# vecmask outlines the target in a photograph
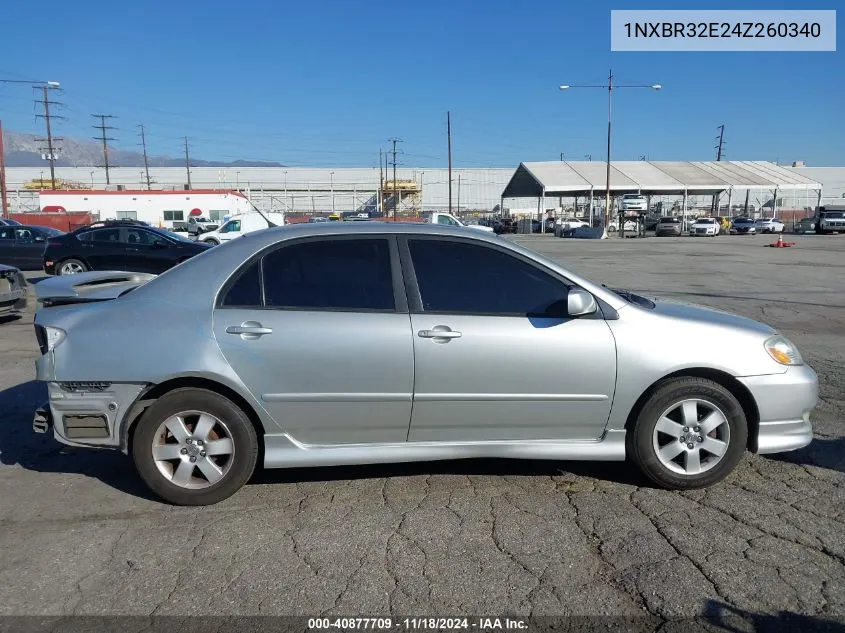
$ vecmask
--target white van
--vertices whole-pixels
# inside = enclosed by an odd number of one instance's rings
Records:
[[[273,226],[282,226],[284,222],[284,213],[262,213],[254,212],[232,216],[217,229],[201,235],[199,241],[214,244],[219,244],[245,234],[269,228]]]

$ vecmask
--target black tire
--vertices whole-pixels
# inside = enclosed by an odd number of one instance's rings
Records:
[[[146,410],[134,431],[132,443],[132,455],[138,473],[149,488],[162,499],[175,505],[196,506],[215,504],[233,495],[248,481],[255,469],[259,447],[255,429],[246,414],[229,399],[210,391],[194,388],[181,388],[170,392],[160,398]],[[153,456],[153,442],[159,432],[160,426],[170,417],[185,411],[202,411],[225,423],[234,447],[232,454],[227,458],[231,460],[220,480],[203,488],[191,489],[175,484],[160,471]],[[176,464],[185,459],[177,457]],[[199,473],[198,467],[193,473]]]
[[[220,243],[217,239],[213,238],[208,238],[210,239],[206,239],[198,240],[212,245],[219,245]]]
[[[671,489],[694,489],[710,486],[726,477],[737,465],[745,453],[748,439],[748,426],[745,414],[738,400],[723,386],[710,380],[696,377],[670,378],[659,384],[643,407],[627,437],[627,454],[649,480],[661,487]],[[699,474],[685,474],[676,472],[662,463],[655,450],[655,427],[663,414],[685,400],[696,399],[707,403],[724,415],[729,432],[726,450],[720,459]],[[671,436],[660,434],[659,437],[666,440],[661,449],[672,443]],[[699,404],[699,415],[706,414],[707,408]],[[705,459],[712,459],[716,456],[705,452]],[[721,431],[713,430],[713,434],[725,431],[720,426]]]
[[[76,272],[85,272],[89,270],[89,267],[82,261],[74,258],[70,258],[62,261],[57,264],[55,268],[56,275],[60,276],[64,274],[74,274],[67,272],[63,273],[62,271],[65,266],[76,266],[82,269]]]

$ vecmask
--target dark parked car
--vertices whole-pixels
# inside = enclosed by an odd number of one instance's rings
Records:
[[[65,275],[94,270],[111,270],[152,273],[158,274],[210,248],[210,244],[194,241],[171,232],[151,227],[132,221],[107,221],[93,224],[64,235],[50,238],[43,252],[43,270],[48,274]]]
[[[21,223],[11,219],[7,218],[0,218],[0,226],[21,226]]]
[[[11,225],[9,226],[0,226],[0,263],[25,270],[39,270],[42,266],[42,254],[48,239],[53,237],[62,235],[62,231],[49,227],[22,225]]]
[[[731,223],[730,234],[742,235],[744,234],[757,235],[757,225],[755,220],[751,218],[740,217],[732,220]]]

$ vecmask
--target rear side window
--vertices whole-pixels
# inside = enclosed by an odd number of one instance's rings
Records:
[[[284,246],[263,257],[263,281],[266,307],[310,310],[395,310],[389,243],[386,238],[371,239],[329,240],[315,240]]]
[[[424,312],[527,316],[544,314],[550,306],[567,298],[569,288],[567,284],[521,259],[490,247],[449,240],[411,239],[409,245]]]
[[[221,307],[262,307],[260,260],[256,260],[239,275],[230,287],[221,302]]]
[[[244,269],[227,291],[220,303],[220,307],[258,307],[307,310],[362,310],[393,311],[395,306],[389,243],[386,238],[371,239],[331,240],[314,240],[280,247]]]
[[[102,242],[118,242],[120,237],[120,228],[104,228],[85,232],[79,235],[78,239],[85,241]]]

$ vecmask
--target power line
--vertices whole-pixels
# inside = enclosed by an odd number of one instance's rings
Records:
[[[151,182],[149,170],[148,157],[145,136],[145,129],[143,124],[137,125],[140,129],[141,145],[143,150],[143,154],[144,164],[146,176],[146,181],[148,190],[152,189],[151,188]]]
[[[91,126],[101,130],[101,136],[95,136],[94,139],[102,141],[103,149],[104,164],[103,166],[105,170],[106,184],[109,185],[110,181],[108,151],[108,141],[114,141],[114,138],[107,135],[107,130],[117,129],[115,127],[106,125],[106,120],[114,117],[113,115],[93,114],[90,116],[100,119],[100,125]]]
[[[46,139],[36,139],[41,142],[46,142],[46,147],[41,147],[42,154],[42,158],[49,161],[51,177],[51,189],[56,190],[55,166],[55,162],[58,157],[58,148],[55,147],[55,143],[64,140],[60,138],[54,138],[52,134],[52,127],[51,123],[53,119],[65,119],[63,117],[50,113],[50,106],[60,106],[60,102],[51,101],[49,97],[49,92],[50,88],[57,89],[56,86],[44,85],[40,88],[43,92],[43,99],[36,100],[35,102],[42,105],[44,109],[44,115],[36,115],[36,118],[44,118],[46,125],[46,131],[47,135]]]

